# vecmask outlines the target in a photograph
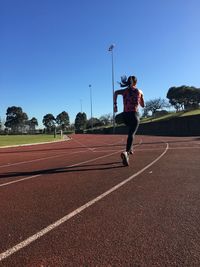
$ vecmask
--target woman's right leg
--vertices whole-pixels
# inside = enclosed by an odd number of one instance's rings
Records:
[[[127,125],[129,129],[128,132],[127,142],[126,146],[126,150],[129,154],[130,152],[131,151],[134,139],[134,137],[138,128],[139,124],[139,119],[138,115],[134,112],[135,113],[131,113],[130,116],[128,125]]]

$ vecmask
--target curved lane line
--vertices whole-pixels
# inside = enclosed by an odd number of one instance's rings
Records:
[[[95,198],[83,205],[78,208],[72,212],[68,214],[62,218],[51,224],[45,228],[16,245],[4,252],[0,254],[0,261],[1,261],[7,258],[13,254],[29,245],[33,242],[40,238],[51,231],[67,221],[87,208],[93,205],[97,202],[105,197],[118,189],[130,181],[134,178],[142,173],[162,158],[166,153],[169,147],[168,143],[166,143],[166,147],[163,153],[154,160],[139,171],[123,181]]]
[[[92,162],[96,160],[111,156],[112,155],[119,153],[121,150],[120,151],[116,151],[113,153],[108,154],[103,156],[98,157],[85,161],[77,163],[72,165],[65,166],[62,168],[69,168],[74,167],[78,165],[81,165],[87,163]],[[17,180],[16,180],[9,182],[1,184],[0,183],[0,187],[6,186],[14,183],[20,182],[26,180],[32,179],[43,175],[44,174],[38,174],[36,175],[30,176]]]
[[[98,157],[85,161],[74,164],[72,165],[62,167],[64,168],[69,168],[73,167],[87,163],[95,161],[99,159],[105,158],[118,153],[122,151],[121,150],[117,150],[119,151],[116,151],[112,153],[102,156]],[[31,179],[41,176],[43,175],[41,174],[36,174],[38,175],[34,175],[23,178],[9,182],[1,184],[0,183],[0,187],[2,187],[12,184],[20,182]],[[82,152],[86,152],[84,151],[79,151],[79,153]],[[139,146],[141,143],[139,145],[135,145],[135,147]],[[95,152],[97,152],[96,150]],[[77,153],[76,151],[75,153]]]
[[[8,164],[10,163],[8,163],[4,165],[0,165],[0,168],[2,168],[14,166],[18,165],[31,163],[40,161],[45,160],[61,157],[66,154],[67,154],[67,155],[80,153],[80,151],[77,151],[69,153],[68,151],[66,152],[64,152],[56,155],[45,157],[35,159],[26,161],[19,162],[13,163]],[[86,149],[84,152],[88,152],[86,151],[89,150],[93,152],[95,151],[92,151],[96,148],[89,148],[82,144],[83,143],[78,142],[82,147]],[[116,141],[118,142],[111,144],[114,145],[115,145],[115,144],[120,142],[121,141]],[[83,152],[82,150],[81,152]]]

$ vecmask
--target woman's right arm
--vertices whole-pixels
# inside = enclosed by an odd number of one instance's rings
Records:
[[[113,98],[114,97],[113,101],[114,99],[113,103],[114,101],[114,112],[117,112],[118,111],[117,106],[117,96],[119,95],[123,95],[124,89],[119,90],[115,91]]]

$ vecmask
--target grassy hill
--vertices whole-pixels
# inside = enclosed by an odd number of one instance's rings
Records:
[[[174,112],[170,112],[169,114],[154,118],[152,117],[141,119],[141,123],[146,123],[156,121],[170,120],[170,119],[178,117],[182,117],[196,115],[200,115],[200,109],[198,109],[189,111],[184,112],[186,111]]]

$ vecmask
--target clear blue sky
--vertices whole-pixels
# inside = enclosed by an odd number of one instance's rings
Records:
[[[82,101],[82,109],[90,119],[90,99],[89,84],[92,85],[93,117],[99,117],[104,114],[112,113],[112,93],[111,54],[107,51],[110,44],[115,43],[114,56],[115,89],[119,88],[117,82],[123,74],[130,75],[136,75],[138,79],[138,88],[142,89],[146,100],[160,97],[164,99],[170,86],[190,85],[200,88],[200,36],[199,32],[200,26],[200,0],[78,0],[0,0],[0,115],[1,119],[5,118],[6,111],[9,106],[21,106],[30,119],[35,116],[41,126],[43,116],[50,112],[56,117],[61,111],[67,111],[72,123],[80,110]],[[119,100],[119,108],[122,112],[122,104]]]

